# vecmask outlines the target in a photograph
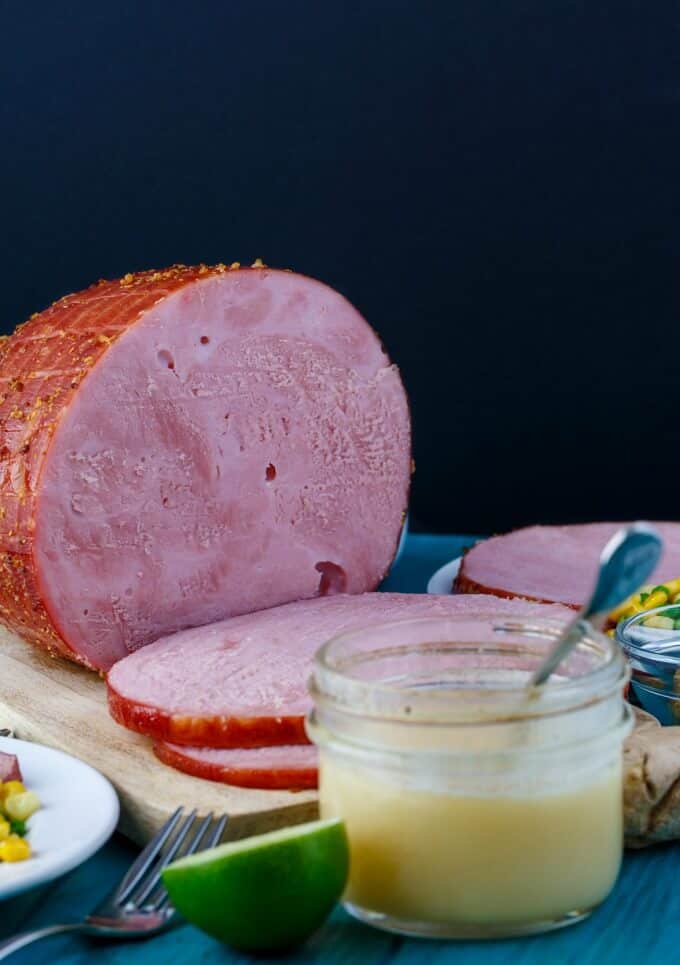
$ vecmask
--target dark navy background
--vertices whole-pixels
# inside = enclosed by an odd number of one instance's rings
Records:
[[[427,2],[306,0],[24,3],[0,3],[0,139],[2,320],[5,331],[55,298],[104,276],[177,262],[251,260],[256,257],[319,277],[342,290],[377,328],[401,367],[413,400],[417,470],[412,508],[417,525],[433,530],[485,532],[533,521],[645,516],[677,517],[680,502],[674,468],[680,448],[680,333],[677,298],[680,227],[680,77],[678,4],[551,0],[431,0]]]

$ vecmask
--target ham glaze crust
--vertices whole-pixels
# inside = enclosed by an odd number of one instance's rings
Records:
[[[180,746],[158,741],[153,746],[153,750],[158,759],[175,769],[199,778],[249,788],[294,790],[315,789],[318,785],[318,755],[316,747],[307,745],[280,746],[251,749],[222,749]]]
[[[2,340],[0,353],[0,621],[37,646],[99,670],[166,633],[326,592],[362,592],[376,586],[391,564],[401,529],[410,479],[410,418],[402,382],[371,328],[343,297],[319,282],[284,270],[203,265],[131,274],[64,297]]]

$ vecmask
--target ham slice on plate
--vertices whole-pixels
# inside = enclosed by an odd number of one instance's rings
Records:
[[[188,747],[157,741],[153,748],[156,755],[162,762],[193,776],[229,784],[252,788],[297,790],[316,788],[318,783],[317,752],[315,747],[308,745],[278,746],[249,749],[225,749]]]
[[[592,592],[600,554],[607,541],[623,523],[592,523],[580,525],[548,526],[532,526],[495,537],[477,544],[464,556],[459,573],[454,583],[454,591],[460,593],[482,593],[564,604],[576,608],[582,606]],[[664,555],[651,581],[657,583],[680,576],[680,522],[654,522],[664,542]]]
[[[22,776],[18,760],[18,758],[14,755],[3,752],[0,752],[0,782],[6,782],[12,780],[22,781]]]
[[[64,298],[26,323],[0,345],[0,620],[31,642],[102,671],[127,654],[170,632],[294,600],[334,592],[359,593],[375,587],[391,565],[401,530],[410,480],[410,423],[406,396],[398,373],[365,320],[342,296],[319,282],[287,271],[230,268],[220,265],[146,272],[103,283]]]
[[[251,747],[305,742],[304,717],[312,705],[306,688],[315,652],[325,642],[341,632],[389,621],[436,616],[478,616],[541,617],[563,621],[570,614],[565,608],[480,596],[432,596],[416,594],[369,593],[358,596],[344,595],[299,602],[193,629],[159,640],[116,664],[108,674],[107,683],[110,712],[119,723],[152,737],[176,744],[213,747]]]

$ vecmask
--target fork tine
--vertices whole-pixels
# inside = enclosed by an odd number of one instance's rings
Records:
[[[213,816],[210,812],[202,821],[196,833],[186,849],[181,856],[182,857],[190,855],[194,853],[198,850],[206,831],[213,820]]]
[[[228,815],[224,814],[219,820],[216,827],[207,844],[206,847],[214,847],[220,843],[224,830],[228,821]]]
[[[211,813],[204,817],[200,824],[198,829],[187,847],[179,857],[185,857],[193,854],[198,850],[202,850],[200,846],[206,831],[213,820],[213,814]],[[162,880],[158,880],[158,892],[155,897],[155,901],[151,903],[151,908],[155,911],[159,910],[166,894],[165,888],[162,884]],[[154,889],[147,889],[147,893],[138,900],[145,901],[150,898]]]
[[[160,871],[174,859],[187,836],[194,825],[197,813],[195,808],[186,818],[184,822],[167,851],[161,855],[159,862],[155,865],[153,873],[147,882],[141,882],[143,888],[131,898],[136,906],[141,906],[160,882]]]
[[[115,894],[114,899],[118,904],[123,904],[144,876],[175,828],[183,812],[183,807],[178,807],[173,814],[143,850],[123,878]]]
[[[219,819],[215,828],[202,849],[198,847],[203,836],[204,826],[206,827],[213,820],[213,816],[211,813],[201,826],[191,844],[187,854],[191,854],[198,850],[202,851],[214,847],[219,844],[226,825],[228,821],[228,815],[224,815]],[[169,903],[169,897],[164,888],[153,907],[153,911],[160,911]]]

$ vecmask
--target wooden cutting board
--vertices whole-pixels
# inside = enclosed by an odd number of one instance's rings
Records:
[[[179,805],[231,816],[224,838],[237,838],[312,819],[318,814],[316,792],[263,791],[233,787],[185,775],[159,762],[152,753],[150,741],[117,725],[108,714],[104,681],[96,674],[40,652],[0,627],[0,727],[11,727],[17,737],[63,750],[93,766],[112,782],[118,793],[121,805],[120,830],[137,843],[145,843]]]

